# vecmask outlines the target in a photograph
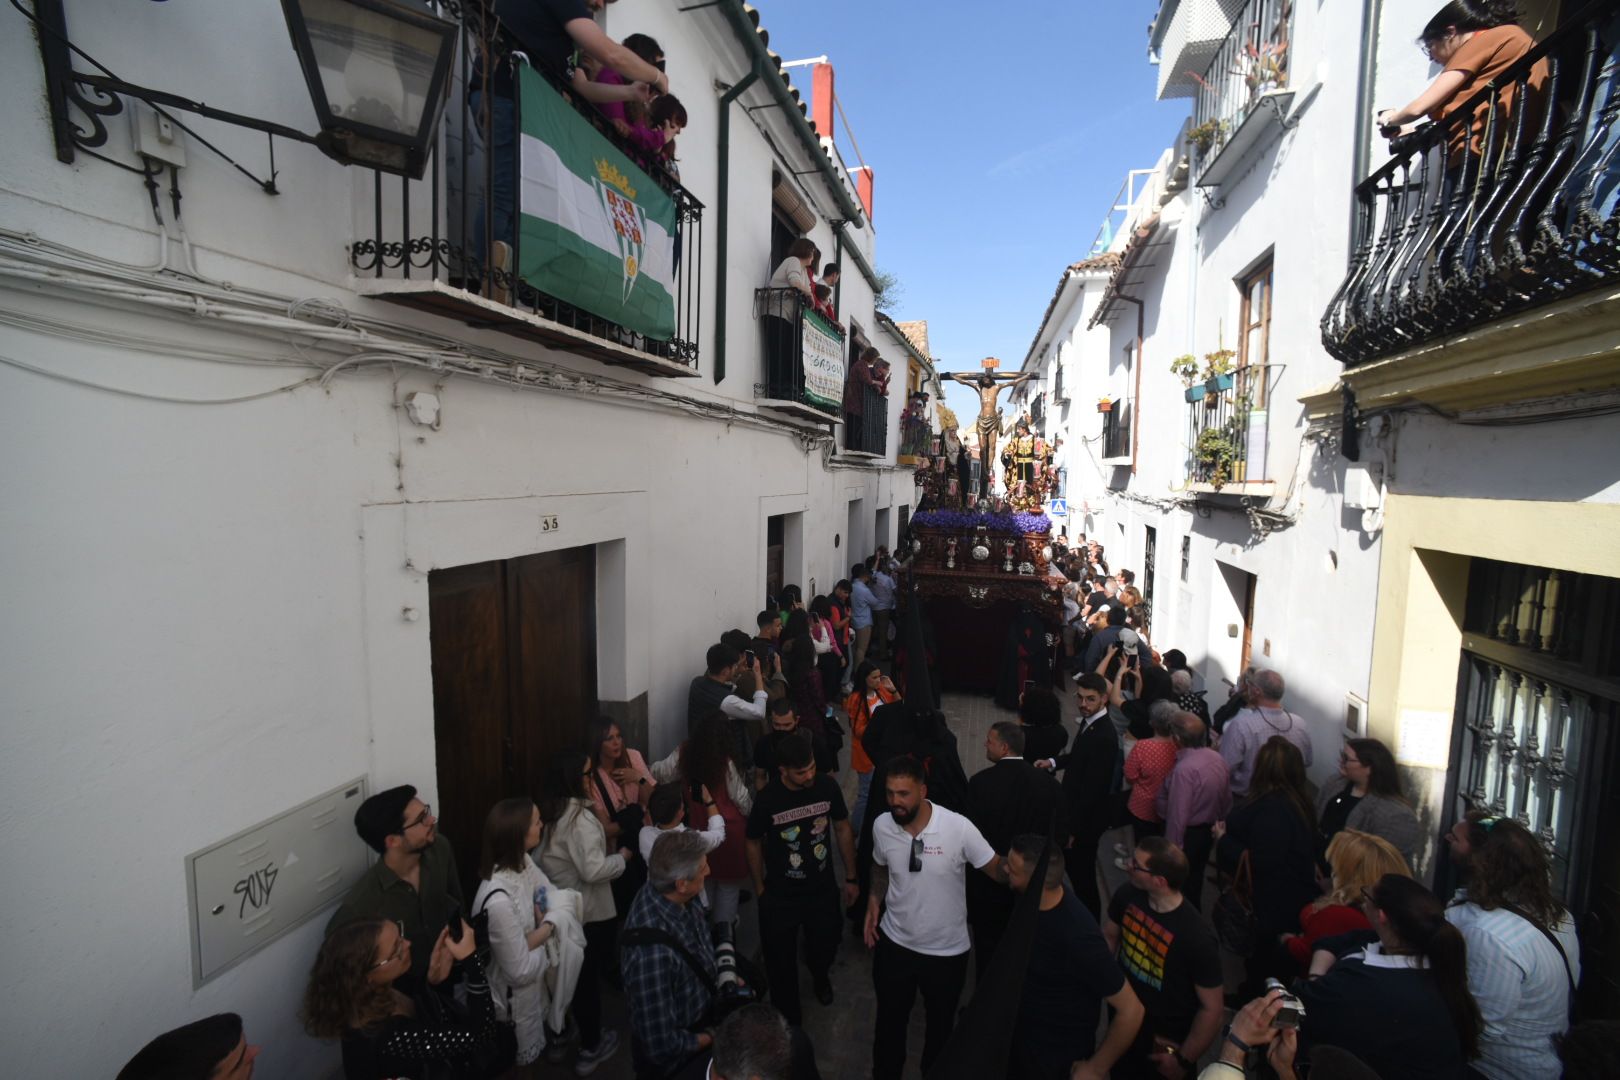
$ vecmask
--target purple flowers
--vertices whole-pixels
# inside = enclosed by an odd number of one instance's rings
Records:
[[[1051,520],[1044,513],[1021,513],[968,512],[945,510],[919,512],[911,520],[915,526],[954,532],[975,530],[981,526],[994,533],[1010,533],[1022,535],[1050,533]]]

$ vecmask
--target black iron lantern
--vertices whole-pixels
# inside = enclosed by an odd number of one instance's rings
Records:
[[[315,145],[336,160],[415,178],[422,177],[443,106],[458,25],[440,16],[426,0],[282,0],[286,20],[321,126]]]

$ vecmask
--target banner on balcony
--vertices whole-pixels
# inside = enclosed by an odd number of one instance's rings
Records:
[[[656,340],[668,340],[675,333],[675,245],[677,241],[677,213],[674,201],[644,172],[558,94],[543,77],[521,67],[520,213],[519,274],[526,283],[553,297]]]
[[[837,408],[841,408],[845,378],[842,336],[832,323],[808,308],[802,311],[801,350],[805,380],[805,395],[812,403]]]

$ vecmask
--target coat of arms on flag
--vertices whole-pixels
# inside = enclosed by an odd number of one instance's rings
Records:
[[[638,276],[645,240],[645,213],[633,200],[635,189],[630,186],[626,177],[609,163],[599,161],[596,186],[612,225],[619,248],[623,273],[623,298],[627,300]]]

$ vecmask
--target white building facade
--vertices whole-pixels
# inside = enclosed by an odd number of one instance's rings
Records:
[[[1099,246],[1116,260],[1106,283],[1073,290],[1066,272],[1025,364],[1043,370],[1069,348],[1080,360],[1065,431],[1070,451],[1070,527],[1104,543],[1111,566],[1132,568],[1151,599],[1154,647],[1184,649],[1216,703],[1245,664],[1278,669],[1289,682],[1285,704],[1312,725],[1315,783],[1333,777],[1342,738],[1365,733],[1394,750],[1407,792],[1433,837],[1470,807],[1515,817],[1540,836],[1582,934],[1588,1008],[1615,1007],[1616,850],[1603,833],[1620,798],[1609,778],[1620,753],[1620,683],[1613,616],[1620,576],[1613,531],[1620,526],[1620,308],[1613,234],[1617,211],[1612,119],[1620,94],[1620,24],[1599,5],[1521,4],[1536,48],[1450,125],[1486,117],[1482,150],[1461,186],[1444,187],[1448,129],[1441,123],[1390,147],[1375,133],[1374,111],[1413,99],[1437,73],[1413,44],[1433,10],[1415,5],[1165,0],[1151,33],[1162,98],[1193,97],[1193,117]],[[1516,117],[1506,93],[1536,77],[1541,64],[1561,107]],[[1431,839],[1416,871],[1445,890],[1453,880],[1442,845]]]
[[[823,593],[896,529],[915,501],[911,470],[894,464],[902,391],[881,403],[888,444],[851,453],[839,407],[771,394],[756,299],[788,239],[805,234],[845,269],[836,299],[845,366],[854,340],[869,340],[902,373],[909,357],[880,331],[873,307],[870,171],[858,185],[805,112],[740,0],[693,9],[625,0],[601,15],[608,35],[652,34],[691,120],[679,141],[680,182],[702,214],[681,220],[681,348],[646,339],[561,304],[493,298],[455,258],[458,83],[422,181],[337,164],[308,144],[167,106],[179,130],[127,92],[111,97],[53,79],[48,55],[63,36],[128,82],[305,132],[313,129],[310,98],[275,4],[135,5],[69,0],[62,25],[35,27],[8,8],[0,74],[11,94],[0,172],[0,384],[9,403],[1,551],[10,570],[4,633],[3,818],[10,825],[3,897],[17,919],[3,1038],[17,1076],[107,1076],[158,1031],[222,1010],[243,1013],[265,1077],[330,1075],[337,1050],[303,1036],[295,1013],[329,908],[359,870],[347,813],[363,793],[411,782],[435,808],[469,872],[484,810],[503,794],[529,793],[549,751],[579,743],[598,714],[618,718],[634,746],[661,756],[686,735],[686,689],[710,643],[760,610],[773,577]],[[246,885],[213,906],[201,854],[228,840]],[[300,835],[305,867],[267,846]],[[325,841],[310,840],[309,813],[332,823]],[[315,799],[303,826],[284,814]],[[304,874],[328,858],[331,876]]]

